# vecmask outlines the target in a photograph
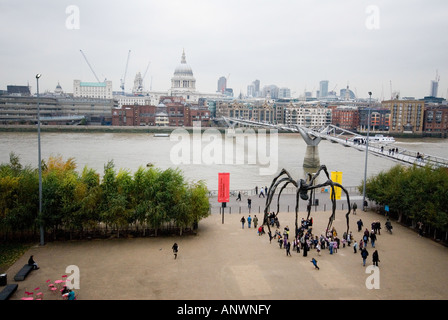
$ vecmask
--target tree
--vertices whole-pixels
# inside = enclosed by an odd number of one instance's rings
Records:
[[[81,174],[76,171],[76,164],[73,158],[65,160],[60,157],[50,157],[47,161],[43,161],[42,180],[42,216],[39,215],[38,182],[38,170],[30,167],[23,167],[18,157],[11,153],[9,164],[0,164],[0,230],[6,235],[8,231],[36,231],[41,224],[46,228],[52,228],[55,239],[58,231],[70,231],[70,238],[73,231],[83,232],[85,228],[94,228],[100,223],[116,228],[119,236],[120,229],[128,227],[132,224],[150,226],[157,232],[166,223],[174,224],[179,227],[181,235],[184,228],[196,224],[201,219],[207,216],[209,211],[208,192],[203,181],[187,183],[181,171],[177,169],[162,170],[154,168],[140,168],[132,175],[128,170],[120,169],[117,174],[113,160],[104,165],[104,174],[101,181],[99,174],[85,166]]]
[[[403,220],[403,217],[410,218],[413,222],[420,221],[427,225],[443,230],[447,230],[448,226],[448,171],[446,168],[418,167],[419,166],[405,167],[397,164],[386,172],[382,172],[375,176],[368,179],[366,186],[366,193],[367,197],[381,205],[389,205],[391,213],[397,214],[399,223]]]

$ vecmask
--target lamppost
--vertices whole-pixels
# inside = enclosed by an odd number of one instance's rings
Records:
[[[38,131],[38,160],[39,182],[39,209],[40,231],[40,245],[44,245],[44,231],[43,227],[42,210],[42,175],[41,156],[41,152],[40,131],[40,112],[39,91],[39,78],[41,77],[41,73],[36,75],[37,87],[37,109]]]
[[[368,127],[366,141],[366,145],[365,164],[364,178],[363,189],[363,201],[362,206],[364,212],[365,210],[366,205],[365,207],[366,200],[365,202],[366,194],[366,189],[367,169],[368,152],[369,142],[370,126],[371,106],[371,98],[372,92],[368,92],[369,96],[369,105],[367,121],[368,123]]]

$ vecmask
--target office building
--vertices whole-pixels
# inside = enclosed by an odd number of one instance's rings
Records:
[[[329,81],[327,80],[321,80],[319,86],[319,98],[324,98],[328,96],[328,89]]]
[[[74,86],[73,97],[78,98],[87,98],[108,99],[113,99],[112,81],[96,82],[83,82],[79,80],[74,80]]]
[[[218,79],[218,81],[217,92],[221,93],[225,93],[225,92],[227,88],[227,79],[223,76]]]

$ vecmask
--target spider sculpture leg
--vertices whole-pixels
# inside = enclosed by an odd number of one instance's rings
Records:
[[[310,187],[310,189],[315,189],[327,186],[331,186],[332,190],[331,196],[332,206],[332,213],[329,219],[329,220],[326,231],[328,231],[330,228],[335,218],[336,204],[335,189],[333,188],[338,187],[340,187],[344,192],[346,196],[347,202],[347,206],[348,210],[346,214],[347,234],[349,231],[349,215],[351,211],[349,195],[346,189],[341,185],[330,180],[328,180],[324,183],[320,184]]]
[[[277,188],[281,183],[285,183],[283,187],[282,187],[278,196],[277,209],[277,213],[278,215],[279,207],[279,201],[281,193],[285,187],[287,185],[290,183],[294,183],[294,181],[291,181],[289,177],[285,177],[276,182],[273,186],[271,186],[268,192],[265,209],[264,208],[264,213],[263,224],[266,224],[270,232],[270,224],[268,218],[270,210],[270,205],[275,194],[275,192]]]
[[[282,169],[280,173],[274,178],[268,191],[268,193],[266,199],[266,206],[265,204],[263,223],[267,225],[270,232],[270,225],[268,219],[269,211],[271,202],[277,188],[279,184],[286,182],[287,182],[287,184],[291,183],[295,184],[295,182],[292,178],[288,171],[284,169]],[[279,198],[278,196],[277,213],[278,215],[279,202]],[[287,176],[280,179],[280,177],[284,175],[286,175]],[[283,190],[285,186],[284,185],[281,191]],[[278,181],[276,180],[281,179]]]

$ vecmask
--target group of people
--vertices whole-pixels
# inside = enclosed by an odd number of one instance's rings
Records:
[[[275,213],[276,212],[273,212],[269,214],[268,219],[271,227],[276,226],[278,228],[280,228],[280,224],[277,216]]]
[[[255,189],[255,194],[259,196],[257,197],[263,197],[263,198],[267,195],[268,191],[268,190],[267,186],[258,188],[258,186],[256,186]]]
[[[74,291],[71,289],[70,289],[65,285],[64,285],[62,290],[61,291],[61,295],[63,299],[70,300],[76,300],[76,296]]]
[[[305,219],[302,218],[301,223],[297,230],[297,236],[291,239],[289,226],[284,226],[282,233],[280,230],[280,224],[277,217],[274,212],[268,215],[268,222],[272,227],[277,226],[273,236],[269,230],[269,239],[271,244],[273,238],[278,244],[280,249],[284,249],[287,256],[291,256],[291,250],[301,253],[306,257],[309,251],[315,249],[320,257],[322,250],[328,250],[329,254],[337,253],[339,248],[352,247],[355,254],[360,251],[364,267],[369,254],[367,248],[369,244],[374,250],[372,257],[373,265],[378,266],[379,261],[379,254],[375,247],[377,239],[377,235],[380,235],[381,227],[380,221],[376,220],[371,223],[371,231],[366,227],[359,242],[356,241],[352,231],[346,232],[340,237],[334,227],[318,236],[313,234],[313,218]],[[361,232],[363,226],[363,222],[360,218],[357,223],[359,232]],[[313,258],[312,262],[316,269],[318,269],[317,260]],[[242,227],[244,228],[245,218],[241,217]],[[262,232],[258,232],[259,235],[264,234],[264,228]]]
[[[242,228],[243,230],[246,222],[246,220],[248,224],[248,228],[252,228],[251,227],[253,221],[254,228],[257,229],[258,223],[258,219],[256,215],[252,218],[250,214],[249,216],[248,214],[247,221],[243,215],[241,219],[240,220],[241,224],[242,222]]]

